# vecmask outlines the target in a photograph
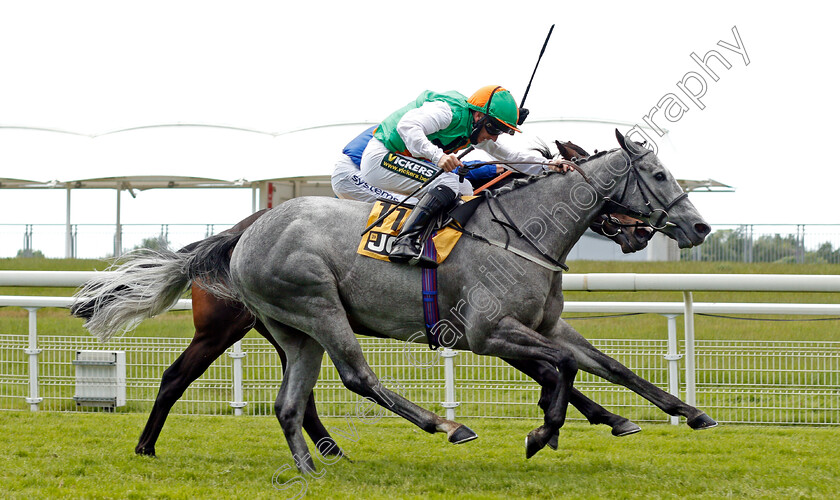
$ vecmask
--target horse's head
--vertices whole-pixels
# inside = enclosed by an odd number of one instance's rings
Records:
[[[612,201],[620,212],[645,221],[655,228],[678,242],[680,249],[700,245],[712,230],[690,201],[671,173],[664,167],[654,153],[637,143],[628,140],[616,129],[616,135],[626,161],[625,168],[629,168],[622,192],[619,187],[618,198]]]

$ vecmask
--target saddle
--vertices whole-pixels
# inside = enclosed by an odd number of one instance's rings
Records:
[[[454,227],[455,224],[462,226],[467,222],[484,198],[477,196],[464,196],[457,205],[447,212],[438,217],[435,223],[431,225],[422,239],[424,243],[424,251],[427,255],[431,253],[438,264],[442,263],[451,253],[463,233]],[[387,217],[361,237],[357,250],[358,254],[377,259],[387,261],[392,245],[414,206],[402,204]],[[374,204],[366,224],[371,225],[384,213],[391,209],[397,203],[379,198]]]

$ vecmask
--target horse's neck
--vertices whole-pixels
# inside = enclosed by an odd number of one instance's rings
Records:
[[[569,186],[560,199],[565,200],[580,210],[580,219],[575,226],[576,230],[570,244],[564,246],[559,260],[565,261],[567,255],[593,222],[597,216],[604,212],[605,198],[616,199],[623,195],[624,185],[629,173],[627,158],[621,150],[613,150],[590,160],[578,166],[579,172],[565,175],[579,175],[584,179],[573,185]]]
[[[587,162],[585,174],[592,184],[588,184],[580,172],[571,172],[564,175],[555,174],[508,191],[502,187],[497,200],[517,226],[536,243],[538,248],[559,261],[563,261],[573,246],[580,238],[595,218],[603,209],[605,196],[615,196],[616,183],[609,172],[605,160],[609,155]],[[493,200],[482,223],[483,229],[498,237],[504,230],[501,225],[491,222],[494,213],[498,220],[509,222]],[[612,180],[612,189],[601,188],[597,183],[603,180]],[[599,183],[605,186],[610,185],[609,181]],[[520,242],[517,246],[525,248]]]

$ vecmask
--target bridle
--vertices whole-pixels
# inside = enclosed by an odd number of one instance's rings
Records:
[[[660,231],[673,224],[668,219],[670,210],[679,202],[688,196],[686,192],[682,192],[669,202],[664,202],[643,178],[637,167],[633,162],[651,153],[648,151],[640,155],[629,155],[630,171],[627,176],[621,195],[616,201],[608,196],[601,196],[606,203],[604,212],[622,212],[635,218],[646,220],[649,226],[655,230]],[[624,202],[632,177],[635,181],[635,184],[641,195],[648,210],[646,213],[627,206]],[[574,169],[580,173],[588,184],[598,193],[594,185],[579,165],[563,160],[567,163],[572,163]],[[652,208],[648,194],[663,208]],[[629,225],[614,221],[623,228]],[[659,212],[658,218],[653,216]],[[617,207],[621,210],[613,210]]]
[[[622,222],[610,214],[606,213],[602,213],[597,222],[593,222],[592,226],[598,226],[600,229],[600,234],[610,238],[617,236],[621,233],[622,228],[650,228],[651,226],[643,221],[637,220],[632,223],[628,223]],[[607,228],[611,226],[616,228],[614,233],[608,232]]]

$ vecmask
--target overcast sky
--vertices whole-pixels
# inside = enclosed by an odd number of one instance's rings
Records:
[[[388,2],[38,1],[16,2],[0,2],[0,126],[51,128],[92,135],[143,125],[182,123],[223,125],[276,133],[314,125],[379,120],[426,89],[457,90],[468,95],[485,84],[501,84],[521,100],[550,24],[557,25],[526,101],[533,120],[567,117],[587,117],[643,124],[645,115],[668,134],[653,136],[663,161],[678,178],[717,180],[736,187],[736,193],[694,193],[691,198],[710,223],[835,223],[840,174],[833,150],[838,101],[837,82],[838,15],[832,2],[690,2]],[[346,127],[300,142],[247,132],[164,128],[92,138],[55,133],[0,129],[0,177],[61,180],[99,175],[180,174],[239,179],[267,178],[289,170],[298,175],[329,172],[342,146],[354,136],[357,128]],[[150,191],[123,197],[123,223],[235,222],[249,213],[251,191]],[[65,191],[0,191],[0,224],[64,223]],[[572,140],[590,150],[616,147],[612,126],[552,125],[526,124],[522,139]],[[72,210],[74,223],[113,223],[114,191],[74,191]],[[717,81],[690,57],[692,52],[702,59],[715,49],[730,67],[712,59],[708,64]],[[693,100],[685,92],[706,94]],[[686,92],[677,85],[686,79]]]

